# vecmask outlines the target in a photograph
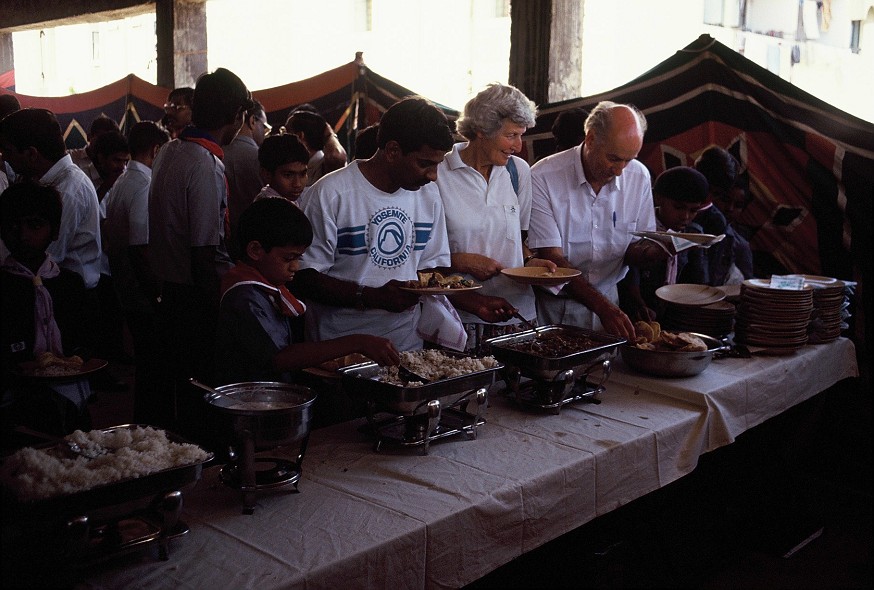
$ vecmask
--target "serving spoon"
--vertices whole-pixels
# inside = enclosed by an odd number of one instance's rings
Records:
[[[221,397],[227,399],[236,403],[238,400],[235,399],[205,384],[199,381],[194,378],[189,378],[189,382],[193,385],[206,391]]]
[[[538,327],[532,322],[528,320],[521,315],[518,310],[514,312],[513,317],[519,320],[534,331],[535,337],[539,338],[541,336],[539,332]]]
[[[92,448],[83,448],[75,442],[62,437],[55,436],[28,428],[20,425],[15,427],[15,431],[19,433],[31,436],[65,446],[72,453],[86,458],[90,460],[109,453],[108,449],[102,447]]]

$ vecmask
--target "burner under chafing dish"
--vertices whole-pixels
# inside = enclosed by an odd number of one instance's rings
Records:
[[[293,484],[296,490],[300,476],[300,472],[297,465],[291,461],[277,458],[259,457],[254,459],[255,466],[254,475],[254,489],[261,490],[275,488]],[[220,473],[222,482],[237,489],[245,488],[243,469],[236,460],[223,466]]]
[[[514,397],[520,406],[548,410],[557,415],[563,406],[570,403],[583,402],[598,404],[602,401],[595,396],[606,391],[604,385],[613,370],[610,360],[605,359],[585,367],[577,367],[558,372],[551,380],[517,367],[507,367],[504,371],[504,376],[507,387],[503,392]],[[601,370],[601,376],[597,383],[593,383],[588,380],[589,376],[597,370]]]
[[[487,388],[482,388],[469,392],[445,408],[439,399],[431,400],[424,404],[424,413],[394,415],[383,419],[376,419],[374,412],[375,406],[371,403],[368,407],[367,423],[359,430],[377,438],[374,448],[378,452],[383,444],[402,447],[423,446],[423,454],[427,454],[430,443],[449,437],[464,434],[471,439],[476,439],[477,428],[485,423],[481,413],[487,402]],[[472,395],[476,399],[477,409],[475,414],[466,410]]]

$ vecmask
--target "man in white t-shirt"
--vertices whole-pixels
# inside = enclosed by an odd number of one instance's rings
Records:
[[[634,328],[630,319],[618,306],[617,283],[625,276],[629,264],[644,265],[667,259],[667,253],[654,242],[639,239],[630,232],[656,230],[656,223],[649,170],[636,159],[643,144],[646,122],[642,113],[632,106],[603,101],[594,107],[585,121],[583,143],[576,147],[542,159],[532,167],[532,208],[529,229],[529,247],[541,257],[555,262],[558,266],[579,269],[583,274],[571,280],[558,294],[537,289],[537,312],[540,323],[562,323],[600,330],[633,340]]]
[[[453,144],[452,132],[443,113],[424,98],[407,98],[393,105],[381,118],[377,153],[368,160],[356,160],[346,167],[324,177],[310,188],[303,209],[313,226],[314,240],[304,254],[293,286],[307,301],[307,336],[313,340],[323,340],[353,333],[366,333],[391,339],[399,351],[420,349],[423,344],[415,330],[420,316],[417,295],[399,289],[405,281],[417,279],[417,271],[450,266],[450,256],[442,202],[436,184],[437,168]],[[453,303],[460,308],[474,313],[487,321],[504,321],[512,315],[513,307],[500,297],[486,297],[470,292],[453,295]]]

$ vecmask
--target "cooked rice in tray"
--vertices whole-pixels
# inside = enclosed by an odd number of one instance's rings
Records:
[[[407,351],[400,353],[402,364],[413,372],[431,381],[442,380],[469,374],[493,368],[500,364],[492,355],[479,358],[450,356],[436,349],[415,351]],[[379,373],[379,380],[391,384],[405,386],[413,386],[424,385],[419,381],[412,381],[408,382],[398,375],[398,367],[383,367]]]
[[[99,486],[137,478],[171,468],[199,463],[208,460],[208,452],[193,444],[171,442],[164,431],[149,427],[130,427],[105,430],[94,430],[87,433],[78,430],[65,438],[76,443],[85,451],[106,449],[107,453],[90,459],[72,454],[61,446],[38,449],[30,447],[22,448],[5,459],[0,470],[0,482],[14,491],[20,501],[42,500],[57,496],[72,494]]]

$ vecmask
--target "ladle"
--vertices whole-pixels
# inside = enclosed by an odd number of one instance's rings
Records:
[[[193,385],[213,394],[217,395],[232,401],[236,402],[238,400],[235,400],[229,396],[199,381],[194,378],[190,378],[189,382]]]

